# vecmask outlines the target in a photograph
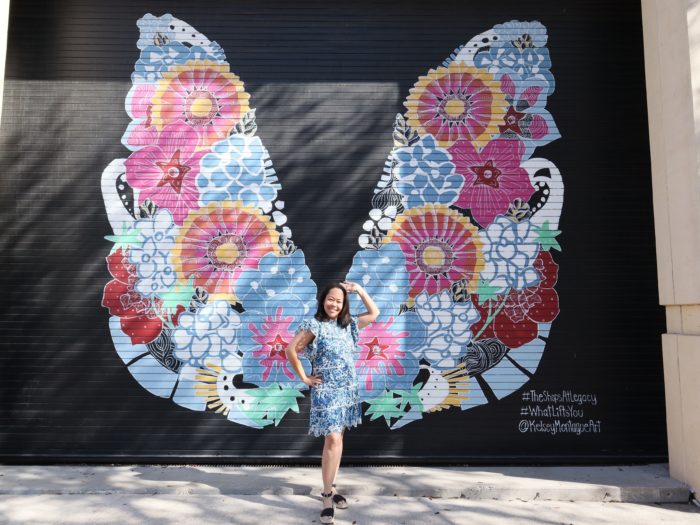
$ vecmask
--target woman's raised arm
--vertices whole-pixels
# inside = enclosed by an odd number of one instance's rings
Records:
[[[380,310],[366,291],[357,283],[347,281],[343,281],[341,284],[345,287],[348,293],[357,293],[367,310],[365,313],[358,315],[358,326],[360,330],[372,323],[380,314]]]

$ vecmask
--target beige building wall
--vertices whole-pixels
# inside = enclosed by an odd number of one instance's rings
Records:
[[[696,491],[700,490],[700,342],[700,0],[642,0],[647,99],[649,119],[654,209],[660,302],[666,307],[668,332],[662,338],[670,466],[673,477],[687,483]]]

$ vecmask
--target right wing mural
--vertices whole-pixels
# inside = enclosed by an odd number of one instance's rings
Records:
[[[383,418],[392,430],[422,417],[422,413],[447,409],[464,410],[501,399],[519,388],[535,374],[552,324],[560,311],[555,287],[558,269],[551,251],[561,249],[556,239],[563,202],[563,185],[560,171],[548,160],[532,157],[534,149],[560,137],[545,102],[554,89],[545,27],[538,22],[510,22],[495,26],[456,49],[444,63],[418,79],[404,103],[407,112],[397,115],[393,133],[394,146],[372,200],[372,208],[358,241],[364,250],[357,254],[347,278],[362,283],[377,300],[383,316],[361,335],[357,364],[363,398],[372,419]]]

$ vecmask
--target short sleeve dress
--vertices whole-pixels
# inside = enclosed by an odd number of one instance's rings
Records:
[[[312,374],[319,376],[324,382],[319,385],[311,388],[311,403],[309,433],[315,436],[325,436],[332,432],[341,432],[346,428],[354,427],[361,423],[361,411],[357,378],[355,370],[355,349],[359,338],[357,317],[352,317],[349,325],[344,329],[335,321],[319,321],[314,318],[302,321],[298,331],[305,330],[314,334],[315,338],[306,348],[305,353],[312,365]]]

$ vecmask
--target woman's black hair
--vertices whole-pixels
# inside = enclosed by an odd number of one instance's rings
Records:
[[[345,288],[340,283],[336,282],[328,285],[322,290],[318,297],[318,302],[317,311],[314,318],[320,321],[326,321],[330,320],[324,309],[324,303],[328,294],[332,289],[337,288],[341,290],[343,294],[343,306],[337,317],[337,323],[343,328],[347,327],[350,323],[351,319],[348,294]]]

